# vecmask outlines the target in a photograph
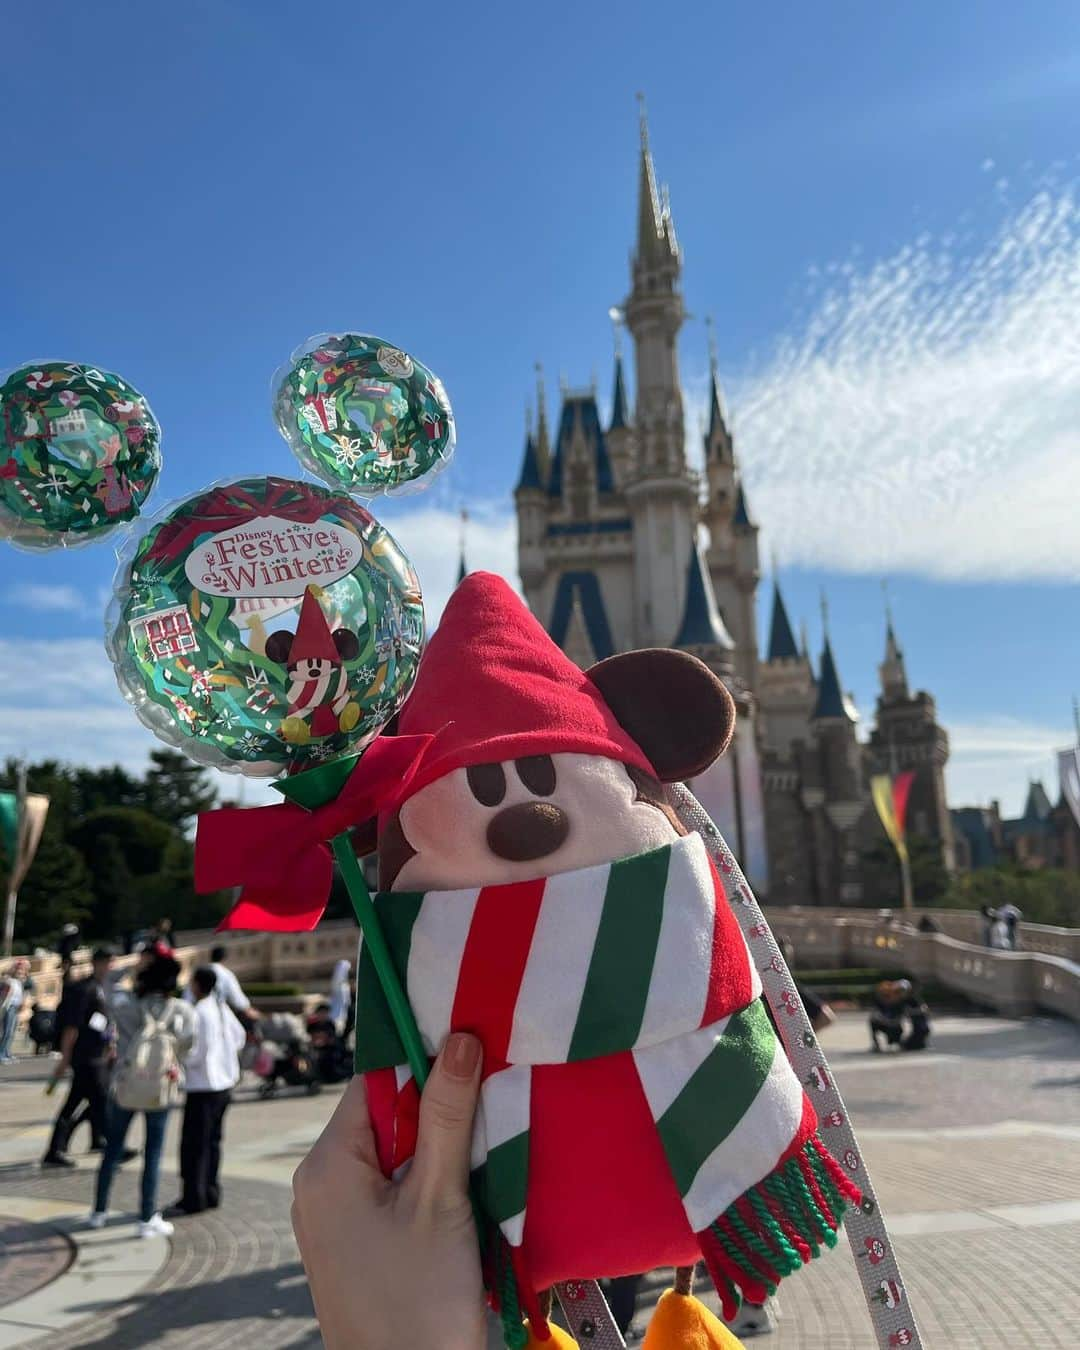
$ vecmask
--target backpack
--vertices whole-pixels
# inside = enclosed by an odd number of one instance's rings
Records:
[[[179,1093],[179,1063],[176,1052],[176,1038],[171,1028],[173,1016],[173,1000],[168,1000],[159,1019],[155,1018],[149,1008],[144,1009],[142,1026],[130,1042],[114,1077],[112,1088],[115,1101],[122,1109],[152,1111],[165,1109],[176,1101]]]

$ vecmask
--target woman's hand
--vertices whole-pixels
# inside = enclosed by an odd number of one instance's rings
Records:
[[[399,1185],[386,1180],[379,1169],[362,1077],[353,1078],[323,1133],[294,1176],[292,1219],[326,1350],[483,1350],[486,1343],[484,1302],[477,1241],[468,1192],[470,1139],[479,1090],[481,1046],[474,1037],[457,1033],[449,1038],[422,1093],[416,1153],[412,1166]]]

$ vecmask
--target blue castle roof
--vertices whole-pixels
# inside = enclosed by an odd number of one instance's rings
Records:
[[[553,640],[561,646],[566,638],[575,597],[579,600],[587,634],[597,661],[614,654],[615,650],[598,580],[592,571],[563,572],[559,579],[548,630]]]
[[[680,630],[674,641],[674,647],[718,646],[733,651],[734,643],[725,626],[717,607],[711,583],[708,578],[696,540],[692,546],[687,575],[686,601]]]
[[[598,493],[611,493],[615,487],[604,434],[595,397],[592,393],[567,396],[563,404],[547,490],[551,497],[561,497],[563,488],[563,463],[579,417],[587,441],[593,448]]]

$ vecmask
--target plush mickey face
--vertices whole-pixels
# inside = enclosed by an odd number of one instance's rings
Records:
[[[704,770],[727,746],[734,720],[733,702],[721,682],[696,659],[676,651],[627,653],[596,665],[588,673],[617,719],[646,753],[658,772],[655,777],[618,761],[589,754],[559,753],[457,768],[416,792],[378,831],[380,887],[395,891],[449,889],[514,882],[569,871],[641,853],[668,844],[684,831],[665,801],[662,783],[692,777]]]
[[[660,782],[613,760],[578,754],[560,754],[471,766],[451,772],[410,797],[380,836],[380,885],[396,891],[443,889],[511,882],[550,875],[640,853],[673,841],[679,832],[664,804]]]

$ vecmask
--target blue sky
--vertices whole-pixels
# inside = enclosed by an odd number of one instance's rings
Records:
[[[831,1],[765,7],[617,5],[324,7],[309,12],[274,0],[200,0],[174,7],[103,1],[42,20],[24,5],[4,18],[9,60],[0,91],[0,145],[7,170],[0,221],[0,370],[40,356],[91,361],[121,372],[146,394],[163,424],[166,466],[152,509],[221,477],[295,467],[268,414],[271,373],[309,334],[341,328],[377,332],[415,352],[443,377],[458,413],[458,459],[426,495],[378,509],[412,552],[437,610],[456,570],[457,507],[470,504],[470,563],[513,568],[511,504],[535,360],[544,361],[553,405],[559,377],[610,386],[609,306],[626,294],[636,186],[636,89],[647,92],[657,170],[668,184],[685,262],[683,369],[692,421],[705,393],[705,313],[714,313],[722,373],[753,509],[781,560],[789,604],[819,646],[818,589],[827,586],[840,673],[868,717],[882,641],[880,575],[887,574],[912,681],[933,691],[954,741],[953,798],[1021,804],[1029,772],[1050,773],[1050,750],[1070,738],[1070,694],[1080,684],[1075,503],[1080,497],[1080,232],[1075,128],[1080,122],[1080,10],[1062,0],[1028,8],[971,0],[889,7]],[[114,561],[110,545],[51,555],[0,554],[1,751],[138,761],[148,741],[113,689],[96,645]]]

